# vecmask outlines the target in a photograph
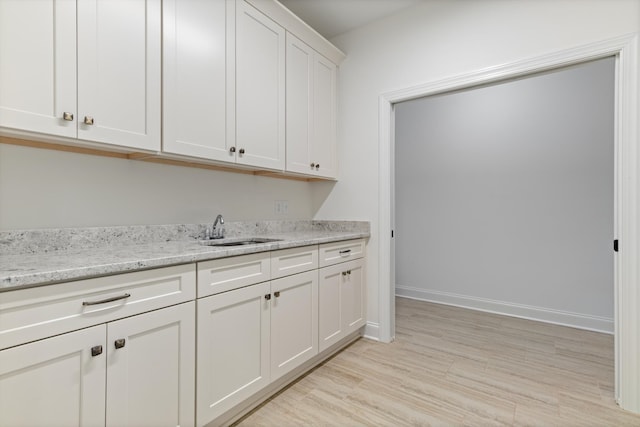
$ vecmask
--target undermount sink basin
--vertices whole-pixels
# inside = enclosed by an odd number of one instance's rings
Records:
[[[200,243],[204,245],[211,246],[222,246],[220,247],[236,246],[251,245],[268,243],[283,240],[281,239],[259,238],[237,238],[239,239],[228,240],[230,239],[218,240],[201,240]]]

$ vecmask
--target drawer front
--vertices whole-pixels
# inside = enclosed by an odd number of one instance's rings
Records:
[[[28,342],[165,307],[195,299],[195,263],[177,266],[116,275],[2,293],[0,300],[0,349]]]
[[[198,271],[197,275],[198,281],[198,298],[223,292],[258,283],[270,280],[270,252],[259,253],[219,259],[198,263]]]
[[[320,255],[319,266],[322,267],[328,266],[363,257],[365,253],[365,243],[364,239],[358,239],[356,240],[345,241],[332,243],[322,244],[319,249]]]
[[[318,245],[302,247],[273,251],[271,254],[271,278],[274,279],[311,270],[317,269],[319,264],[318,259]]]

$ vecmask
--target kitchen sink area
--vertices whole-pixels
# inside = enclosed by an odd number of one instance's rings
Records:
[[[275,242],[282,241],[282,239],[265,238],[253,237],[248,238],[222,239],[217,240],[215,239],[201,240],[200,242],[202,245],[209,246],[228,247],[250,245],[255,245]]]

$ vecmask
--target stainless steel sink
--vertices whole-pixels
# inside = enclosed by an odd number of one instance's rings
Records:
[[[272,242],[281,241],[282,239],[259,238],[254,237],[250,238],[227,239],[221,240],[200,240],[201,245],[226,247],[235,246],[252,245],[268,243]]]

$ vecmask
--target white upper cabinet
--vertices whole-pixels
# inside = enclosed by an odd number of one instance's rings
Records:
[[[336,79],[337,69],[336,65],[317,53],[314,62],[314,83],[313,87],[314,93],[313,111],[314,125],[314,138],[311,147],[311,161],[316,163],[315,168],[317,175],[332,178],[337,178],[337,167],[336,104]]]
[[[337,178],[336,115],[336,71],[343,54],[275,0],[0,0],[0,134],[56,142],[60,136],[70,143],[119,150],[141,151],[164,157],[184,156],[256,170],[278,171],[330,179]]]
[[[331,178],[335,178],[337,174],[336,145],[336,65],[315,51],[306,44],[291,34],[287,32],[286,123],[287,171]]]
[[[78,138],[87,140],[149,150],[160,150],[161,108],[161,0],[84,0],[78,2]]]
[[[0,126],[16,130],[43,133],[144,150],[160,150],[161,122],[161,0],[57,0],[1,0],[0,5]]]
[[[284,170],[285,162],[285,29],[242,0],[236,3],[236,79],[235,83],[236,99],[236,139],[235,150],[237,157],[237,163],[271,169]]]
[[[315,169],[310,166],[311,154],[310,150],[313,143],[313,70],[314,52],[310,47],[287,32],[286,91],[287,108],[286,113],[286,169],[293,172],[306,173],[315,173]]]
[[[234,102],[235,30],[235,0],[204,1],[200,0],[163,0],[163,152],[185,155],[208,159],[234,162],[236,155],[228,150],[234,146],[235,118]]]
[[[15,129],[68,137],[77,137],[76,118],[76,0],[1,0],[0,5],[0,126]]]

